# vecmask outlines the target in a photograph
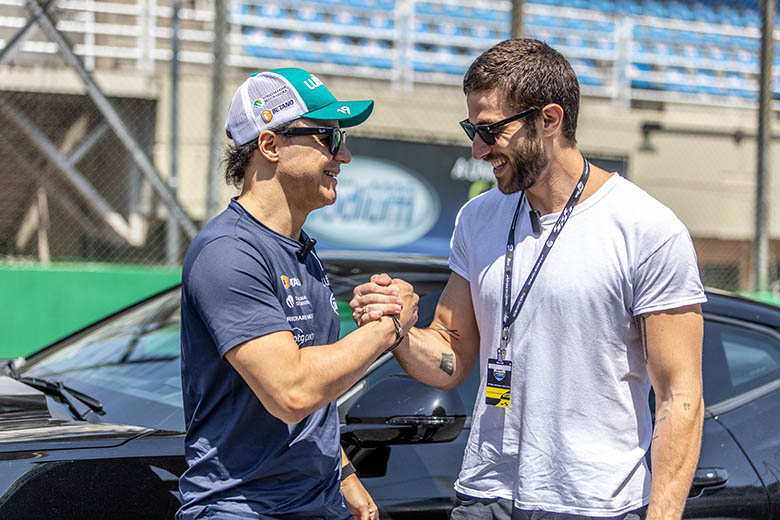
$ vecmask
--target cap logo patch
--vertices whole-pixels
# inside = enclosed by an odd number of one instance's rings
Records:
[[[337,108],[337,112],[342,113],[347,115],[351,115],[351,112],[349,107],[347,106],[343,106],[338,109]]]
[[[311,90],[313,90],[324,84],[315,76],[313,74],[311,77],[306,80],[304,80],[304,84]]]
[[[267,123],[271,121],[273,117],[272,113],[268,110],[264,110],[263,112],[262,110],[261,116],[264,122]]]
[[[258,99],[254,101],[253,106],[256,108],[260,108],[263,106],[264,102],[261,98],[258,98]]]

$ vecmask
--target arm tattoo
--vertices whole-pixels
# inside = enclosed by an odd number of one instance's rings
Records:
[[[453,354],[442,353],[442,357],[441,362],[439,368],[447,374],[447,375],[452,376],[454,372],[454,363]]]
[[[647,341],[646,320],[646,316],[637,316],[637,325],[641,343],[643,356],[644,361],[647,362],[648,358]]]
[[[460,335],[457,329],[450,329],[446,327],[442,324],[440,323],[436,323],[434,327],[436,330],[449,334],[452,338],[457,339],[459,339]]]

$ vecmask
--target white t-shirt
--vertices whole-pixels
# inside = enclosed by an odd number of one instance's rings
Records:
[[[648,403],[649,382],[634,316],[706,301],[699,275],[694,247],[685,227],[670,210],[630,182],[614,174],[598,191],[577,205],[545,261],[516,321],[511,328],[507,358],[512,360],[511,405],[508,409],[485,405],[485,380],[487,359],[496,357],[501,332],[503,271],[508,233],[520,193],[505,195],[495,189],[474,198],[459,211],[451,244],[450,268],[469,282],[480,338],[480,364],[482,379],[461,471],[455,489],[473,497],[514,499],[516,508],[596,516],[613,516],[641,507],[649,501],[650,477],[644,458],[651,441],[651,418]],[[532,234],[527,200],[521,209],[516,231],[512,286],[512,303],[523,285],[560,213],[543,215],[541,236]]]

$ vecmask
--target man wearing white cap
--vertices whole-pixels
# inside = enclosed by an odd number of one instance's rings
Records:
[[[360,124],[372,113],[373,101],[339,102],[315,75],[291,67],[252,75],[236,90],[229,108],[226,129],[234,144],[227,148],[226,179],[243,191],[194,238],[185,258],[182,275],[182,378],[186,425],[185,456],[189,467],[178,482],[184,502],[176,518],[265,519],[376,519],[378,510],[340,448],[338,416],[334,400],[352,385],[384,350],[397,343],[416,321],[416,297],[409,286],[398,293],[396,314],[339,339],[338,309],[325,272],[302,226],[311,210],[335,203],[338,172],[351,158],[342,128]]]

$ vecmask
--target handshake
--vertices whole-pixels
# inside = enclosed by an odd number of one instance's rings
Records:
[[[415,293],[412,285],[401,279],[392,279],[388,274],[374,274],[369,281],[356,287],[353,292],[353,297],[350,302],[353,318],[358,327],[370,322],[379,320],[387,316],[395,316],[398,320],[405,336],[416,322],[417,316],[419,296]]]

